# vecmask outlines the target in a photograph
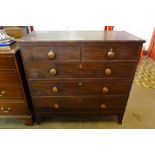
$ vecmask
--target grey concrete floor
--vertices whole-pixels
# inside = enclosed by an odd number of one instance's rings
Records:
[[[41,128],[61,128],[65,129],[70,128],[74,129],[78,128],[86,128],[86,129],[90,128],[94,129],[115,128],[113,129],[121,128],[125,129],[136,128],[155,128],[155,89],[147,88],[145,88],[141,86],[139,86],[134,83],[133,83],[128,102],[122,125],[119,125],[113,117],[109,117],[102,121],[84,122],[68,122],[47,120],[39,125],[27,126],[24,125],[22,121],[14,119],[0,119],[0,128],[31,128],[36,129]]]

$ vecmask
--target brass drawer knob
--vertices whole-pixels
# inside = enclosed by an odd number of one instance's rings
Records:
[[[48,58],[51,60],[53,60],[55,58],[55,54],[52,50],[51,48],[51,50],[48,54]]]
[[[108,93],[109,91],[110,90],[106,87],[103,87],[102,90],[104,94]]]
[[[55,76],[57,73],[56,68],[55,70],[54,68],[50,70],[50,75]]]
[[[82,82],[79,82],[78,85],[81,86],[82,86]]]
[[[53,93],[58,93],[59,90],[58,87],[53,87],[52,90]]]
[[[106,76],[107,75],[111,75],[112,74],[112,70],[110,68],[106,68],[105,71]]]
[[[115,54],[112,48],[111,48],[108,53],[108,55],[107,53],[108,58],[114,58],[115,56]]]
[[[83,67],[81,63],[79,66],[79,69],[82,69]]]
[[[100,106],[101,109],[106,109],[106,106],[103,102]]]
[[[53,105],[54,109],[59,109],[60,108],[59,103],[58,105],[57,103]]]
[[[1,110],[5,113],[7,113],[11,111],[11,107],[6,107],[8,108],[1,107]]]
[[[0,97],[2,97],[5,93],[5,91],[1,91],[0,93]]]

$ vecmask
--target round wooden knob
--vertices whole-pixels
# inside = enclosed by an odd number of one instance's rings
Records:
[[[9,107],[6,109],[10,111],[11,109],[11,107]]]
[[[107,87],[103,87],[102,90],[104,94],[108,93],[109,91]]]
[[[78,85],[81,86],[82,86],[82,82],[79,82]]]
[[[107,53],[108,58],[114,58],[115,56],[115,54],[112,48],[111,48],[108,53],[108,55]]]
[[[48,54],[48,58],[52,60],[53,59],[55,58],[55,53],[51,50]]]
[[[108,69],[105,69],[105,74],[107,75],[111,75],[112,74],[112,70],[110,68],[106,68]]]
[[[52,90],[53,93],[58,93],[59,89],[57,87],[53,87]]]
[[[101,109],[105,109],[106,107],[106,106],[103,102],[100,106]]]
[[[1,107],[1,110],[4,110],[4,107]]]
[[[83,67],[81,63],[79,66],[79,69],[82,69]]]
[[[57,103],[53,105],[54,109],[59,109],[60,108],[59,103],[58,105]]]
[[[0,93],[0,97],[2,97],[5,93],[5,91],[1,91]]]
[[[5,93],[5,91],[2,91],[1,94],[4,95]]]
[[[50,75],[55,76],[57,72],[56,73],[56,69],[51,69],[50,71]]]

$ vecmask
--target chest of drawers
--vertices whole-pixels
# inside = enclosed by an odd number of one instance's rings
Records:
[[[125,32],[122,31],[112,32],[90,31],[74,32],[57,31],[55,32],[34,32],[24,37],[18,42],[20,46],[22,57],[32,99],[36,120],[38,124],[43,117],[63,116],[62,117],[68,116],[69,117],[77,116],[75,117],[85,117],[92,118],[101,117],[105,115],[117,115],[119,123],[122,123],[122,121],[130,91],[139,56],[144,40]]]
[[[29,100],[30,102],[28,90],[27,86],[26,81],[23,70],[21,59],[19,51],[19,48],[17,48],[10,51],[0,51],[0,118],[14,118],[23,119],[27,125],[32,125],[31,113],[29,109]]]

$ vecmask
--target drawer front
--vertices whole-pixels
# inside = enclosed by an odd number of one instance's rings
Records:
[[[22,103],[16,103],[12,104],[8,103],[0,103],[0,115],[21,115],[28,114],[27,110],[24,104]]]
[[[22,51],[23,55],[24,61],[32,61],[47,60],[51,61],[64,60],[80,60],[80,46],[42,46],[37,45],[35,46],[24,46]]]
[[[140,46],[136,44],[116,44],[114,45],[105,45],[87,46],[83,46],[82,51],[82,60],[137,60],[139,55],[140,50]]]
[[[134,61],[125,62],[111,61],[112,62],[94,63],[69,63],[60,63],[40,62],[36,62],[26,63],[26,67],[28,74],[28,78],[31,79],[43,79],[62,78],[89,78],[87,77],[94,78],[131,78],[134,74],[136,67],[136,62]]]
[[[19,83],[18,74],[15,72],[0,72],[0,84],[21,84]]]
[[[101,95],[99,96],[108,95],[127,95],[129,92],[131,81],[129,80],[117,80],[113,79],[109,80],[108,79],[100,80],[90,80],[86,79],[88,80],[66,80],[62,81],[58,80],[48,81],[29,81],[30,83],[31,90],[32,96],[82,96]]]
[[[7,84],[9,85],[1,84],[0,87],[0,101],[3,100],[22,100],[23,99],[22,90],[20,86],[21,85],[11,85]]]
[[[0,70],[7,70],[16,69],[15,65],[14,58],[13,56],[0,56]]]
[[[66,112],[81,111],[85,111],[83,112],[90,111],[94,111],[99,112],[109,110],[118,110],[120,111],[125,109],[127,97],[125,96],[114,96],[116,97],[111,96],[108,96],[104,97],[85,97],[81,98],[55,97],[43,97],[33,98],[33,102],[36,110],[42,112],[50,112],[54,111],[59,112]]]

